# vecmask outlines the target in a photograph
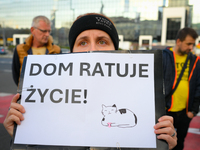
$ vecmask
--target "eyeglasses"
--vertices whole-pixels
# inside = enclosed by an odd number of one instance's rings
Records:
[[[45,32],[51,33],[51,30],[43,30],[36,27],[33,27],[39,30],[43,33],[47,33]]]

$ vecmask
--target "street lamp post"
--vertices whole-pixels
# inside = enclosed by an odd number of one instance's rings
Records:
[[[3,41],[3,45],[5,48],[6,44],[5,34],[4,25],[4,21],[1,21],[2,23],[0,27],[2,28]]]
[[[74,12],[75,10],[76,9],[72,8],[72,0],[70,0],[70,10],[73,10],[73,22],[74,20],[74,14],[75,16]]]

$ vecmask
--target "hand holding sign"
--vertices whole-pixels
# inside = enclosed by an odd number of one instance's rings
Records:
[[[20,97],[19,93],[18,95],[17,93],[13,98],[11,102],[11,104],[9,110],[5,119],[3,123],[4,126],[12,138],[13,135],[14,125],[16,123],[19,125],[22,123],[20,122],[24,120],[24,118],[22,114],[25,113],[25,110],[23,106],[17,103],[17,101]]]

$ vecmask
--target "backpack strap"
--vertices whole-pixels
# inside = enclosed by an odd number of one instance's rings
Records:
[[[178,85],[180,81],[187,66],[188,61],[191,54],[190,51],[187,56],[186,60],[180,74],[175,86],[174,89],[171,90],[169,94],[165,97],[166,103],[168,102],[175,91],[178,86]]]

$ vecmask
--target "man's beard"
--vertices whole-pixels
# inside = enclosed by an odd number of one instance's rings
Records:
[[[189,54],[188,53],[192,50],[182,51],[181,51],[180,47],[179,50],[178,50],[181,55]]]

